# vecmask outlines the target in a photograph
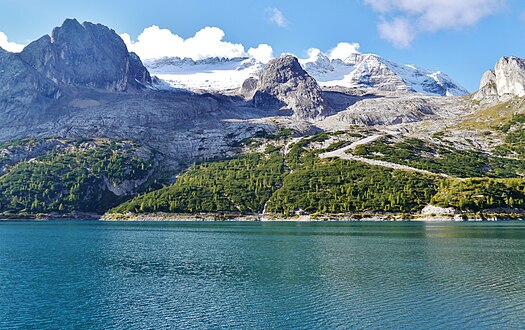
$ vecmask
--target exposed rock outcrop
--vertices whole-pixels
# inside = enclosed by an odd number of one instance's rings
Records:
[[[525,96],[525,60],[517,57],[503,57],[496,65],[495,71],[497,92],[499,96],[509,95],[522,97]]]
[[[103,25],[86,22],[80,24],[76,19],[67,19],[62,26],[54,29],[51,36],[47,35],[29,44],[20,54],[21,59],[27,63],[47,78],[60,85],[67,85],[105,89],[109,91],[126,91],[129,87],[138,88],[151,82],[151,77],[137,55],[129,53],[125,44],[116,32]]]
[[[510,57],[502,57],[497,63],[494,70],[490,70],[484,73],[480,83],[480,89],[475,95],[475,99],[480,100],[495,100],[493,99],[505,100],[516,96],[521,97],[525,96],[525,60],[517,57],[512,56]]]
[[[382,125],[392,125],[422,121],[426,117],[433,115],[439,107],[431,101],[431,98],[415,97],[409,97],[400,99],[372,98],[361,101],[351,106],[346,110],[337,114],[338,119],[343,122],[354,125],[365,125],[369,126]]]
[[[323,97],[322,91],[317,83],[300,65],[297,58],[291,55],[284,55],[269,62],[265,67],[260,76],[257,90],[254,96],[253,100],[256,107],[264,109],[289,109],[293,111],[294,117],[301,119],[318,119],[324,117],[329,114],[329,109]]]
[[[496,83],[496,76],[494,71],[492,70],[487,70],[483,75],[480,83],[480,87],[478,91],[475,95],[475,99],[481,100],[489,97],[493,97],[498,95]]]
[[[458,98],[404,94],[398,95],[394,93],[386,93],[382,95],[356,97],[356,102],[328,119],[353,125],[366,126],[397,125],[406,126],[406,124],[421,122],[426,122],[426,125],[434,124],[439,126],[442,119],[456,118],[461,116],[468,112],[471,104],[467,99]]]
[[[241,87],[240,93],[244,98],[249,99],[253,98],[255,92],[256,92],[258,84],[258,79],[254,77],[250,77],[244,81]]]

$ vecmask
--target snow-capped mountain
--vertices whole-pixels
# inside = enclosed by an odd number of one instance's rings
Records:
[[[313,76],[321,86],[337,86],[361,88],[372,88],[384,91],[405,92],[413,92],[432,95],[451,96],[459,96],[468,94],[467,90],[455,82],[445,74],[439,71],[434,72],[411,65],[400,65],[374,54],[353,54],[343,60],[339,59],[330,59],[324,54],[319,52],[308,59],[301,60],[301,64],[309,74]]]
[[[264,65],[253,58],[245,57],[239,57],[230,59],[226,58],[209,58],[195,61],[194,59],[173,57],[175,58],[164,58],[153,60],[145,60],[144,63],[151,73],[161,79],[168,83],[171,87],[187,89],[195,91],[212,91],[210,92],[222,91],[239,88],[246,79],[250,77],[257,77]]]
[[[353,88],[370,88],[383,91],[404,92],[413,92],[431,95],[448,96],[459,96],[468,94],[467,90],[455,82],[445,74],[439,71],[433,72],[410,65],[401,65],[373,54],[353,54],[343,60],[339,59],[331,59],[320,51],[307,59],[300,60],[301,66],[322,86],[339,86]],[[144,64],[152,74],[167,82],[171,87],[187,89],[195,91],[207,91],[216,92],[234,89],[238,89],[247,78],[258,76],[265,64],[249,57],[229,58],[211,58],[195,61],[188,58],[163,58],[155,60],[145,60]]]

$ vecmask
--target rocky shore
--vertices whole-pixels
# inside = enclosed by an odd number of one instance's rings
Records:
[[[449,214],[425,214],[419,213],[415,214],[397,213],[366,213],[344,214],[325,214],[297,215],[286,217],[275,214],[236,214],[232,213],[224,214],[203,213],[195,214],[151,213],[147,214],[135,214],[129,213],[125,214],[111,213],[103,215],[99,220],[108,221],[292,221],[301,222],[334,221],[426,221],[448,222],[469,221],[500,221],[525,220],[525,212],[502,212],[488,211],[485,213],[481,212],[473,213]]]

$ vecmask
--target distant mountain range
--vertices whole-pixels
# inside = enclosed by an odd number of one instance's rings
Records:
[[[412,92],[430,95],[447,96],[460,96],[469,94],[467,90],[455,82],[447,75],[439,71],[433,72],[410,65],[400,65],[374,54],[353,54],[344,60],[338,59],[330,59],[325,53],[319,52],[308,59],[299,59],[300,63],[306,71],[322,86],[338,86],[350,88],[369,88],[382,91],[401,92]],[[167,82],[171,87],[201,91],[211,91],[220,92],[239,88],[246,79],[258,76],[265,65],[253,58],[245,57],[238,58],[211,58],[195,61],[189,58],[166,58],[145,60],[144,64],[152,74]]]

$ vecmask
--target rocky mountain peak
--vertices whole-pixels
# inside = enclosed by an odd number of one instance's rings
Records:
[[[498,92],[498,95],[502,96],[508,94],[522,97],[525,96],[525,60],[517,57],[512,56],[510,57],[502,57],[495,67],[496,84]]]
[[[330,59],[323,53],[319,51],[315,51],[317,52],[307,60],[303,61],[302,65],[303,65],[306,71],[312,74],[319,72],[329,72],[334,71],[334,67],[333,67]]]
[[[328,107],[323,97],[322,91],[317,83],[301,66],[297,58],[292,55],[283,55],[270,61],[264,68],[260,76],[256,92],[253,99],[255,106],[261,108],[278,109],[287,108],[293,111],[294,116],[301,119],[315,119],[326,116],[329,112]]]
[[[340,86],[352,88],[369,88],[384,91],[407,93],[408,92],[444,96],[452,96],[467,95],[468,91],[456,83],[448,76],[439,71],[433,72],[410,65],[401,65],[374,54],[365,54],[355,53],[343,59],[335,58],[331,59],[320,52],[301,62],[306,71],[310,74],[323,86]]]
[[[480,90],[475,95],[475,99],[479,100],[496,98],[501,99],[506,99],[516,96],[521,97],[525,96],[525,60],[514,56],[502,57],[496,64],[494,70],[489,70],[483,74],[480,84]]]
[[[97,88],[113,91],[124,91],[131,87],[138,88],[151,83],[151,78],[147,70],[137,56],[129,53],[125,44],[115,31],[103,25],[86,22],[81,24],[75,19],[66,19],[62,25],[53,29],[51,35],[44,36],[28,45],[20,54],[21,58],[47,78],[60,85],[67,85]]]
[[[284,83],[288,82],[292,79],[300,78],[304,78],[308,76],[306,72],[301,66],[297,58],[292,55],[287,54],[279,57],[269,62],[265,67],[262,74],[260,79],[261,83],[272,83],[270,82]]]

